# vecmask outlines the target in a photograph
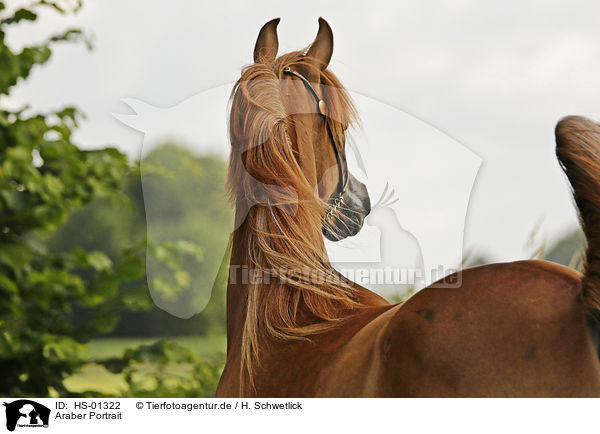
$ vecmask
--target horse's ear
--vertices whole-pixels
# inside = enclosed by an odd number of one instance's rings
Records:
[[[333,32],[327,21],[320,17],[319,20],[319,27],[317,35],[314,41],[308,50],[306,55],[311,61],[315,63],[314,66],[320,69],[321,71],[326,69],[332,56],[333,50]]]
[[[275,18],[264,25],[260,31],[254,49],[254,63],[269,63],[274,61],[277,54],[278,48],[277,26],[280,22],[280,18]]]

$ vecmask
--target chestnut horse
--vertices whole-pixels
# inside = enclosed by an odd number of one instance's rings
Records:
[[[349,173],[344,150],[344,132],[356,117],[350,98],[328,66],[333,50],[333,33],[325,20],[320,19],[317,37],[308,50],[278,56],[277,19],[266,23],[259,33],[254,52],[254,63],[245,68],[233,91],[229,124],[232,149],[228,182],[236,209],[227,300],[227,362],[216,393],[221,397],[443,397],[600,396],[600,364],[598,356],[598,328],[595,321],[600,307],[600,126],[582,117],[568,117],[557,123],[557,155],[571,183],[588,243],[585,274],[550,262],[532,260],[486,265],[461,271],[463,283],[455,289],[444,285],[453,275],[422,290],[403,303],[391,305],[381,297],[340,276],[328,261],[322,235],[334,241],[357,233],[371,208],[366,188]],[[249,269],[250,278],[235,274]]]

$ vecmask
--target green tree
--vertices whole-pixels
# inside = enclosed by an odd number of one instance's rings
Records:
[[[7,396],[74,396],[64,385],[64,379],[80,369],[85,362],[85,344],[93,338],[114,328],[122,310],[136,311],[149,309],[153,304],[144,285],[146,244],[143,240],[122,250],[112,258],[101,250],[91,251],[78,247],[66,252],[53,252],[46,247],[47,240],[66,220],[70,213],[97,198],[123,199],[120,188],[125,179],[138,169],[130,167],[124,155],[114,148],[91,151],[82,151],[72,142],[72,133],[81,117],[78,109],[67,107],[51,113],[32,113],[29,108],[13,111],[0,107],[0,370],[3,375],[0,381],[0,394]],[[82,31],[72,30],[50,37],[45,43],[15,52],[6,44],[5,36],[8,28],[22,21],[35,21],[40,8],[52,8],[60,13],[66,13],[57,3],[41,0],[30,7],[8,12],[0,0],[0,55],[0,102],[20,80],[26,79],[33,67],[49,61],[53,44],[61,41],[82,39]],[[203,364],[188,349],[172,344],[157,344],[125,354],[119,369],[131,376],[135,360],[145,357],[151,362],[160,361],[159,367],[183,360],[205,368],[195,370],[195,375],[207,380],[194,383],[201,387],[213,388],[218,367],[214,364]],[[186,244],[180,250],[176,244],[164,259],[171,264],[183,263],[183,257],[199,258],[200,254],[196,247]],[[76,321],[73,317],[74,308],[85,310],[86,316]],[[177,395],[184,392],[178,389],[163,389],[161,393]],[[114,359],[99,362],[117,371]],[[205,394],[204,390],[185,390],[187,394]],[[135,384],[131,382],[129,394],[135,393]]]
[[[146,237],[146,229],[154,242],[164,243],[179,240],[189,240],[202,247],[202,261],[192,266],[188,263],[190,285],[179,287],[176,300],[164,302],[179,312],[198,312],[205,299],[197,300],[202,296],[211,294],[210,302],[201,312],[188,319],[182,319],[171,316],[157,307],[143,312],[124,312],[120,323],[110,336],[175,336],[191,334],[224,334],[226,325],[225,310],[225,281],[213,287],[214,273],[219,267],[233,224],[233,211],[228,202],[225,188],[226,162],[220,157],[208,155],[196,156],[183,147],[168,143],[152,150],[141,163],[144,179],[142,196],[142,182],[138,173],[132,173],[123,185],[123,193],[133,206],[129,207],[108,198],[99,198],[83,208],[71,214],[68,221],[53,236],[50,242],[51,249],[58,252],[72,250],[76,245],[91,250],[102,250],[114,259],[123,248],[138,243]],[[144,206],[143,195],[150,197],[151,201]],[[146,224],[146,211],[149,218]]]

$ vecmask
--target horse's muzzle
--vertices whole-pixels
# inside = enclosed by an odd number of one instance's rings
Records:
[[[342,202],[332,214],[328,216],[323,225],[323,233],[325,237],[331,241],[338,241],[356,235],[362,228],[364,220],[371,210],[370,199],[365,185],[356,179],[353,175],[349,174],[348,186],[342,196]]]

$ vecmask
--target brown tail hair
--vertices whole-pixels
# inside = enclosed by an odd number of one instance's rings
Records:
[[[578,208],[581,222],[587,241],[587,246],[584,265],[584,276],[582,284],[583,303],[596,318],[600,320],[600,125],[586,118],[577,116],[570,116],[563,119],[557,124],[555,132],[557,146],[556,150],[557,156],[572,186],[574,198]]]

